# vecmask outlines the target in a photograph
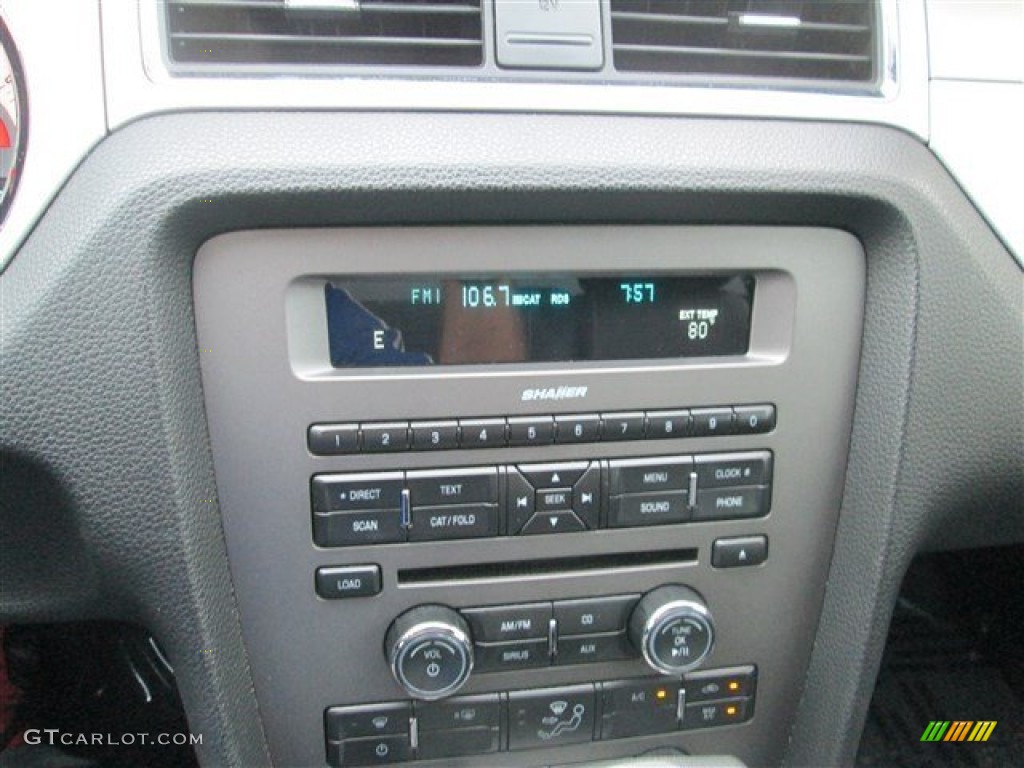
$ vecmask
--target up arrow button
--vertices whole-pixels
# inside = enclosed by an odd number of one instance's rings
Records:
[[[755,566],[760,565],[766,561],[768,554],[768,541],[766,536],[753,536],[717,539],[714,543],[712,549],[712,566],[716,568],[728,568],[744,566]]]

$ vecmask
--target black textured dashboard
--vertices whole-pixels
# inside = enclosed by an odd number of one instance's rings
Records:
[[[175,666],[192,729],[205,735],[200,756],[209,765],[258,765],[268,760],[225,553],[205,420],[192,306],[192,261],[199,245],[212,235],[243,228],[407,224],[626,223],[815,225],[848,230],[860,239],[868,260],[863,348],[845,492],[820,625],[786,760],[793,765],[839,764],[852,760],[898,584],[911,557],[923,548],[1024,540],[1019,452],[1022,436],[1020,385],[1022,272],[924,145],[898,131],[872,127],[802,123],[541,116],[238,113],[156,117],[128,126],[103,142],[83,163],[3,275],[0,435],[3,454],[0,566],[4,622],[110,616],[137,621],[153,630]]]

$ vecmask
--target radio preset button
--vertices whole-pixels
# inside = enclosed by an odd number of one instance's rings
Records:
[[[445,450],[458,448],[459,442],[459,429],[457,421],[422,422],[412,422],[411,426],[412,440],[412,449],[418,451]]]
[[[697,502],[694,511],[694,520],[710,520],[759,517],[767,514],[769,505],[768,488],[764,486],[756,487],[726,488],[698,491]]]
[[[750,486],[765,485],[771,481],[771,466],[772,454],[768,451],[738,453],[701,455],[694,458],[694,467],[698,477],[698,486],[700,490],[725,487]]]
[[[551,416],[538,417],[533,416],[529,417],[511,417],[507,418],[508,428],[508,445],[513,446],[545,445],[552,443],[554,438],[554,422]]]
[[[410,492],[411,502],[413,507],[476,503],[495,503],[498,498],[498,471],[495,466],[454,470],[435,470],[409,471],[406,475],[406,484]]]
[[[556,416],[555,442],[560,444],[596,442],[600,440],[601,419],[597,414],[586,414],[582,415]]]
[[[520,535],[534,535],[578,532],[587,530],[586,524],[571,511],[551,511],[547,512],[537,512],[533,516],[520,531]]]
[[[691,419],[689,410],[681,410],[647,412],[646,417],[646,439],[674,439],[689,436]]]
[[[323,599],[333,599],[363,597],[378,594],[381,590],[381,571],[379,565],[359,565],[357,566],[334,566],[317,568],[315,575],[315,582],[317,594]]]
[[[362,446],[364,452],[396,452],[409,450],[409,424],[405,422],[396,422],[392,423],[361,424]]]
[[[670,491],[685,491],[688,487],[689,475],[694,461],[689,457],[674,457],[615,460],[609,461],[609,493],[613,495]]]
[[[704,408],[691,410],[692,422],[692,435],[697,436],[712,436],[732,434],[733,410],[727,407],[720,408]]]
[[[554,616],[557,621],[560,635],[580,635],[590,633],[600,633],[617,632],[626,629],[629,616],[640,596],[636,594],[560,601],[554,602]]]
[[[733,406],[734,416],[734,429],[737,434],[754,434],[771,432],[776,426],[776,413],[774,405],[766,404],[764,405],[742,406]]]
[[[358,424],[320,424],[310,426],[307,435],[308,446],[311,453],[323,456],[358,453],[360,449],[360,436]]]
[[[383,472],[345,475],[324,475],[314,476],[311,482],[314,510],[319,511],[350,511],[368,509],[400,509],[404,477],[402,472]]]
[[[313,513],[313,530],[315,543],[322,547],[338,547],[374,544],[396,543],[405,541],[405,530],[402,526],[400,510],[368,510],[352,512]]]
[[[469,622],[475,641],[488,643],[528,639],[548,638],[549,624],[552,617],[552,604],[548,602],[535,603],[465,609],[460,612]]]
[[[628,413],[609,413],[601,414],[602,426],[602,441],[629,441],[643,439],[645,428],[645,414],[641,412],[630,412]]]
[[[675,492],[625,495],[610,498],[608,522],[609,527],[631,527],[681,523],[690,519],[691,511],[688,505],[688,494],[684,490]]]
[[[506,423],[504,419],[477,419],[473,420],[459,420],[461,432],[461,448],[487,448],[502,447],[506,445]]]

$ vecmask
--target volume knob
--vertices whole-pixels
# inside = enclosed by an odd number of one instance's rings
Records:
[[[423,700],[435,700],[451,695],[463,686],[469,677],[473,666],[473,646],[469,626],[456,611],[443,605],[423,605],[409,610],[396,618],[388,630],[385,641],[385,650],[392,673],[397,681],[412,697]]]
[[[629,635],[633,644],[642,654],[647,664],[657,672],[668,675],[678,675],[698,667],[711,651],[714,641],[714,628],[710,612],[700,595],[691,588],[680,585],[664,585],[645,594],[633,610],[629,624]]]

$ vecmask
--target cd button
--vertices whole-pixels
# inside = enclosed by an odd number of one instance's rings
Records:
[[[617,596],[558,601],[554,602],[554,616],[558,623],[559,633],[565,635],[580,635],[588,633],[601,633],[624,631],[629,616],[640,595],[619,595]]]
[[[595,414],[584,415],[556,416],[555,442],[560,444],[594,442],[600,440],[600,417]]]
[[[551,416],[543,417],[511,417],[507,419],[508,425],[508,445],[513,446],[543,445],[552,443],[554,436],[554,423]]]

